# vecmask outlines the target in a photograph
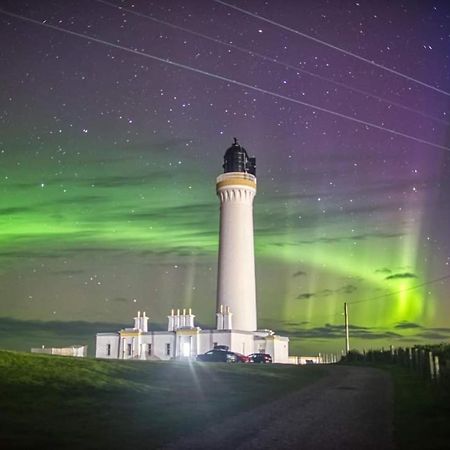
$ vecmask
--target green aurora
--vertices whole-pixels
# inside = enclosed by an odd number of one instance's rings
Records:
[[[109,152],[110,159],[84,159],[75,152],[63,154],[59,151],[27,154],[19,162],[13,153],[2,153],[1,267],[2,314],[7,317],[31,320],[89,320],[128,324],[137,309],[147,310],[153,322],[165,327],[165,316],[172,307],[193,307],[202,326],[212,326],[214,321],[216,264],[218,243],[218,202],[214,193],[215,177],[219,172],[221,155],[217,150],[217,160],[199,178],[195,160],[178,144],[174,149],[162,150],[156,162],[153,149],[146,154],[127,150]],[[293,336],[293,350],[339,351],[343,344],[337,336],[332,339],[310,336],[306,342],[295,335],[300,331],[314,330],[324,324],[342,325],[343,302],[350,303],[351,323],[362,329],[354,344],[365,346],[414,338],[407,327],[400,336],[395,328],[407,323],[438,327],[445,324],[438,321],[446,312],[446,304],[439,302],[440,291],[436,285],[416,287],[429,279],[421,263],[419,225],[416,218],[424,196],[403,203],[400,212],[396,202],[381,204],[377,213],[369,213],[357,198],[351,202],[358,204],[349,211],[346,191],[319,199],[304,192],[281,200],[271,189],[262,173],[255,204],[255,235],[259,326],[273,328]],[[398,214],[414,217],[411,221],[399,220]],[[368,185],[366,190],[375,192],[378,187]],[[363,342],[365,334],[372,342]],[[280,181],[276,189],[284,189]]]
[[[413,7],[392,4],[381,9],[377,2],[345,2],[338,8],[323,0],[279,3],[248,0],[248,9],[273,20],[271,24],[212,2],[173,1],[152,3],[136,1],[132,12],[99,2],[29,2],[5,0],[0,18],[0,222],[0,347],[28,349],[32,346],[91,343],[95,333],[129,325],[137,310],[147,311],[153,329],[164,329],[170,308],[192,307],[200,327],[214,326],[219,219],[219,203],[215,193],[215,178],[221,171],[223,154],[235,135],[257,162],[258,189],[254,209],[258,319],[260,328],[270,328],[291,338],[291,353],[341,352],[344,347],[343,303],[349,303],[351,346],[359,349],[447,341],[450,337],[450,207],[449,5],[424,2]],[[313,40],[288,31],[276,23],[311,34]]]

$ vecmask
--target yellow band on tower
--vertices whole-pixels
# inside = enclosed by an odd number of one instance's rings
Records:
[[[218,190],[224,187],[233,185],[242,186],[248,186],[253,188],[256,189],[256,181],[255,181],[248,179],[240,178],[236,177],[230,178],[232,177],[225,179],[218,182],[217,181],[216,188]]]

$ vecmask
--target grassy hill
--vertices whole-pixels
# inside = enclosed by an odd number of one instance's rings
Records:
[[[242,365],[170,362],[110,361],[71,358],[0,351],[0,418],[2,426],[0,437],[0,448],[11,449],[53,448],[66,449],[84,449],[153,448],[184,433],[192,432],[235,413],[249,409],[303,387],[327,373],[324,368],[280,365]]]

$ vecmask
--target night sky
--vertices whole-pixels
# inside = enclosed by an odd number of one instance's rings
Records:
[[[27,349],[34,344],[82,343],[96,332],[129,325],[137,310],[146,310],[154,329],[164,329],[170,308],[192,307],[202,328],[214,326],[218,241],[219,203],[215,193],[215,178],[222,170],[223,155],[235,136],[257,161],[258,190],[254,207],[258,316],[260,325],[291,337],[291,353],[338,352],[343,348],[343,302],[349,302],[352,346],[360,349],[448,341],[450,336],[450,3],[444,2],[229,0],[230,4],[215,0],[121,1],[79,0],[1,1],[0,8],[0,307],[0,346]]]

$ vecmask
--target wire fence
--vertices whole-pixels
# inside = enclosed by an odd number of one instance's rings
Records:
[[[398,365],[409,369],[424,378],[437,383],[444,382],[450,383],[450,344],[442,344],[435,346],[417,346],[406,348],[395,348],[391,346],[387,349],[372,350],[360,352],[353,350],[341,359],[342,362],[365,362],[371,364],[389,364]]]

